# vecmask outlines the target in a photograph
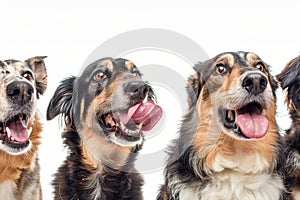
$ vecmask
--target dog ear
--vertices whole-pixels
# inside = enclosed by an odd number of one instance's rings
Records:
[[[30,58],[26,60],[25,61],[25,62],[30,68],[33,72],[36,83],[37,92],[42,95],[45,91],[47,87],[47,73],[45,65],[44,60],[47,56],[38,56]]]
[[[188,76],[186,90],[187,90],[188,96],[188,103],[189,107],[190,107],[195,104],[197,100],[199,95],[202,88],[203,83],[202,83],[201,79],[200,74],[196,68],[193,69],[195,69],[195,73],[189,77]]]
[[[300,75],[299,77],[300,69],[300,55],[289,62],[282,71],[281,73],[276,76],[277,80],[279,81],[282,88],[283,89],[284,89],[293,85],[297,80],[299,83],[300,79]]]
[[[64,80],[63,80],[57,88],[54,94],[49,103],[47,110],[47,120],[50,120],[57,116],[57,115],[62,114],[66,117],[71,118],[72,99],[73,93],[73,88],[76,77],[73,76]]]

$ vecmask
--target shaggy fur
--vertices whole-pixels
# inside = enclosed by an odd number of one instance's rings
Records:
[[[139,150],[142,146],[143,142],[143,136],[138,128],[133,125],[124,124],[124,126],[132,131],[125,134],[125,129],[119,128],[112,130],[111,126],[106,125],[117,119],[110,119],[108,113],[116,113],[120,110],[128,109],[131,106],[142,101],[154,101],[154,95],[152,90],[141,78],[141,74],[133,63],[127,60],[121,59],[103,58],[89,65],[79,77],[71,77],[63,81],[57,89],[49,104],[47,115],[47,119],[52,119],[57,115],[62,114],[66,125],[65,130],[62,135],[65,144],[68,148],[69,152],[66,159],[55,175],[55,179],[53,183],[55,190],[55,199],[88,199],[92,200],[105,199],[109,200],[114,199],[142,199],[142,194],[141,187],[144,181],[134,167],[134,161]],[[133,92],[137,92],[138,96],[127,93],[134,88],[128,88],[128,83],[134,83],[133,85],[137,86]]]
[[[277,78],[281,85],[282,89],[286,89],[286,101],[291,119],[292,119],[291,127],[286,131],[284,138],[287,149],[286,148],[287,160],[287,165],[285,173],[286,177],[286,183],[287,187],[291,192],[295,200],[300,198],[300,86],[300,55],[290,61],[285,67],[280,74],[277,75]]]
[[[189,78],[187,84],[189,109],[181,125],[179,138],[173,142],[169,150],[169,157],[165,171],[165,182],[160,189],[157,199],[162,200],[220,199],[226,200],[231,199],[262,199],[267,200],[286,199],[285,189],[280,169],[284,158],[282,154],[282,146],[275,119],[276,109],[276,102],[275,91],[277,84],[269,72],[269,66],[255,54],[246,52],[228,52],[219,55],[203,63],[199,63],[194,68],[196,73]],[[268,119],[268,127],[264,136],[254,137],[249,137],[242,132],[236,121],[237,115],[243,112],[256,113]]]
[[[38,147],[40,143],[40,134],[42,130],[42,126],[39,120],[36,105],[39,95],[44,93],[47,85],[47,77],[45,65],[43,59],[46,57],[34,57],[28,59],[24,62],[13,60],[0,61],[0,99],[1,103],[0,108],[0,137],[1,141],[0,148],[0,195],[1,199],[12,200],[37,200],[42,199],[42,195],[40,183],[40,167],[38,161]],[[9,136],[7,128],[16,133]],[[20,129],[21,117],[23,121],[23,128]]]

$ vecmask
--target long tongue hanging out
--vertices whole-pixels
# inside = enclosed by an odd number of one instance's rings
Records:
[[[142,122],[142,126],[141,130],[146,131],[148,131],[152,129],[157,123],[160,119],[162,114],[162,108],[154,103],[152,102],[147,102],[145,103],[140,103],[133,106],[129,108],[127,112],[125,111],[120,111],[116,113],[114,113],[114,117],[124,124],[127,124],[130,120],[136,124],[141,124]]]
[[[248,113],[238,114],[236,121],[236,122],[240,128],[243,134],[249,138],[261,138],[265,136],[267,132],[269,124],[269,122],[267,118],[263,115],[258,113],[253,112],[255,113]]]

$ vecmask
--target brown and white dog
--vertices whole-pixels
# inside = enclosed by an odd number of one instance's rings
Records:
[[[276,100],[275,91],[277,84],[269,71],[269,66],[260,58],[256,54],[247,52],[226,52],[195,66],[195,74],[188,79],[189,108],[181,125],[179,137],[169,149],[169,157],[165,171],[165,182],[158,195],[159,200],[173,200],[177,199],[184,200],[199,199],[204,200],[209,199],[213,200],[244,199],[261,199],[265,200],[286,199],[283,179],[279,170],[283,158],[280,137],[275,119],[276,109]]]
[[[286,132],[286,135],[284,136],[286,147],[287,161],[287,165],[285,173],[286,177],[286,183],[287,187],[290,191],[295,199],[300,199],[300,56],[298,56],[287,63],[287,64],[280,74],[277,75],[277,78],[281,85],[282,89],[286,89],[286,101],[289,113],[292,121],[291,126]]]
[[[62,135],[65,145],[69,148],[69,153],[66,159],[56,174],[53,184],[55,188],[55,199],[82,199],[97,200],[128,199],[137,200],[142,199],[142,193],[141,188],[143,181],[140,175],[134,167],[134,160],[144,141],[143,132],[149,130],[157,123],[160,118],[163,110],[153,102],[154,98],[154,93],[150,86],[142,80],[140,72],[132,62],[124,59],[103,58],[92,63],[86,67],[80,76],[67,78],[61,83],[55,92],[49,104],[47,112],[47,118],[51,119],[58,115],[62,114],[66,125],[65,130]]]
[[[42,199],[42,195],[40,183],[40,169],[38,161],[38,147],[40,143],[40,133],[42,129],[37,110],[37,102],[39,95],[43,94],[47,86],[47,75],[45,65],[43,59],[46,57],[34,57],[28,59],[24,62],[13,60],[0,61],[0,141],[0,199],[11,200],[37,200]]]

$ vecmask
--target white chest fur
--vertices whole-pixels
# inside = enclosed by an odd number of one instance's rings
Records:
[[[14,195],[15,183],[12,181],[5,181],[4,183],[0,184],[0,195],[1,199],[10,200],[15,200]]]
[[[265,174],[253,176],[246,176],[238,174],[230,173],[222,173],[214,176],[212,181],[207,184],[204,188],[200,189],[201,187],[199,183],[181,184],[177,186],[177,190],[179,193],[180,200],[184,200],[199,199],[200,196],[202,200],[229,200],[227,199],[236,200],[240,199],[247,200],[254,200],[258,199],[271,200],[275,200],[280,198],[281,191],[284,190],[283,182],[279,176],[275,175]]]

